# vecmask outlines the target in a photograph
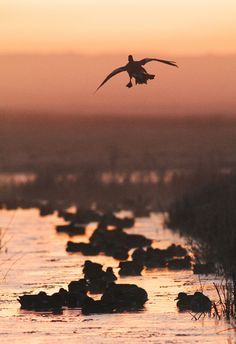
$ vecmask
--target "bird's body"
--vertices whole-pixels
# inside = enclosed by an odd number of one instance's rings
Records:
[[[137,61],[134,60],[132,55],[128,55],[128,61],[129,61],[125,66],[121,67],[118,68],[112,71],[100,85],[97,89],[96,91],[106,83],[109,79],[118,74],[125,71],[128,73],[130,80],[128,84],[126,85],[129,89],[133,86],[132,82],[132,78],[134,78],[137,85],[138,84],[147,84],[147,81],[155,78],[155,75],[151,74],[148,73],[143,66],[144,65],[149,62],[154,61],[155,61],[167,64],[173,66],[178,67],[174,61],[169,61],[160,59],[152,58],[145,58],[141,60]]]
[[[177,306],[179,310],[183,311],[190,310],[197,313],[200,312],[209,312],[211,308],[211,302],[209,298],[207,296],[200,292],[196,292],[192,295],[188,295],[184,292],[180,292],[175,300],[179,300],[177,302]]]
[[[59,309],[63,306],[65,299],[64,289],[63,291],[62,287],[59,292],[55,293],[51,296],[42,291],[35,295],[25,295],[19,296],[18,301],[20,302],[21,306],[22,309],[31,310],[42,310]]]
[[[139,61],[136,61],[132,60],[134,61],[129,61],[127,65],[126,66],[127,71],[130,77],[135,73],[135,72],[140,71],[141,67],[142,67]]]
[[[130,78],[135,77],[133,76],[139,73],[147,73],[145,69],[142,66],[141,61],[134,61],[133,59],[129,58],[129,61],[127,65],[126,64],[126,69],[130,77]]]

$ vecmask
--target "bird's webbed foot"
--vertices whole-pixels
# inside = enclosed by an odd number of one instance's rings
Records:
[[[131,88],[133,85],[131,81],[126,85],[126,87]]]

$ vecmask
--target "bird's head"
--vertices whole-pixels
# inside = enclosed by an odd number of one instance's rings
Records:
[[[128,61],[131,62],[135,61],[133,60],[133,56],[131,55],[128,56]]]
[[[187,298],[188,297],[186,293],[182,292],[180,292],[177,297],[178,298],[173,299],[176,300],[183,300]]]

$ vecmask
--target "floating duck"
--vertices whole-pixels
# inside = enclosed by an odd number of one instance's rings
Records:
[[[111,306],[118,311],[124,311],[134,309],[139,309],[143,307],[144,303],[148,300],[148,296],[146,291],[142,288],[141,288],[134,284],[116,284],[114,283],[109,285],[109,286],[104,293],[101,299],[104,303]]]
[[[71,223],[64,225],[57,225],[56,227],[56,231],[59,233],[66,233],[71,236],[78,235],[83,235],[85,234],[85,230],[86,226],[71,222]]]
[[[144,267],[144,265],[139,261],[127,261],[123,262],[120,262],[119,265],[120,270],[119,271],[119,275],[122,276],[140,276],[142,271]]]
[[[132,55],[128,55],[128,61],[129,61],[126,65],[118,68],[112,71],[99,86],[96,90],[96,91],[106,83],[109,79],[118,74],[125,71],[128,73],[130,80],[126,87],[130,88],[133,86],[132,82],[132,78],[134,78],[137,85],[138,84],[147,84],[147,81],[155,78],[155,75],[151,74],[148,73],[143,66],[144,65],[152,61],[155,61],[167,64],[178,68],[178,67],[176,63],[177,62],[160,59],[154,58],[145,58],[141,60],[137,61],[134,60]]]
[[[105,272],[102,268],[102,265],[97,263],[92,262],[89,260],[85,260],[83,271],[85,279],[88,283],[88,289],[90,293],[95,294],[103,293],[109,285],[110,283],[114,282],[117,278],[113,272],[113,269],[110,267],[108,267]]]
[[[197,313],[204,312],[209,312],[212,304],[210,300],[207,296],[200,292],[196,292],[192,295],[188,295],[184,292],[180,292],[175,300],[179,300],[177,302],[177,307],[182,311],[186,310],[190,310]]]
[[[63,306],[65,297],[64,295],[64,291],[61,287],[60,291],[50,296],[46,294],[46,293],[42,291],[35,295],[25,295],[19,296],[18,300],[21,305],[22,310],[23,309],[30,310],[39,310],[37,311],[44,310],[48,310],[59,309]]]
[[[168,261],[167,266],[169,269],[176,270],[184,270],[191,269],[191,257],[188,255],[187,254],[184,258],[180,258],[172,259]]]

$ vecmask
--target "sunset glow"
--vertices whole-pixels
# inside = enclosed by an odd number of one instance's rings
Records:
[[[0,285],[0,315],[1,343],[45,344],[66,343],[118,344],[123,343],[236,344],[235,328],[236,310],[236,215],[235,211],[236,187],[236,0],[0,0]]]
[[[25,0],[20,1],[14,0],[2,0],[0,4],[0,39],[1,43],[0,52],[38,52],[42,53],[57,52],[75,52],[85,54],[104,54],[125,53],[131,49],[135,53],[144,51],[175,54],[229,54],[236,52],[236,4],[234,0],[215,0],[203,1],[173,0],[168,2],[152,0],[143,1],[125,0],[116,1],[100,0],[61,0],[43,1]]]
[[[132,114],[172,115],[179,114],[234,114],[235,110],[236,22],[236,0],[200,0],[196,1],[182,0],[159,1],[155,0],[140,1],[134,0],[109,1],[105,0],[20,0],[0,0],[0,89],[1,93],[0,108],[7,110],[20,110],[50,112],[50,113],[115,114],[123,115]],[[92,93],[112,70],[127,63],[128,54],[133,54],[135,58],[154,57],[177,61],[179,69],[153,62],[147,65],[147,70],[156,75],[156,79],[144,87],[137,87],[129,91],[125,86],[128,81],[126,72],[113,78],[95,97]]]

